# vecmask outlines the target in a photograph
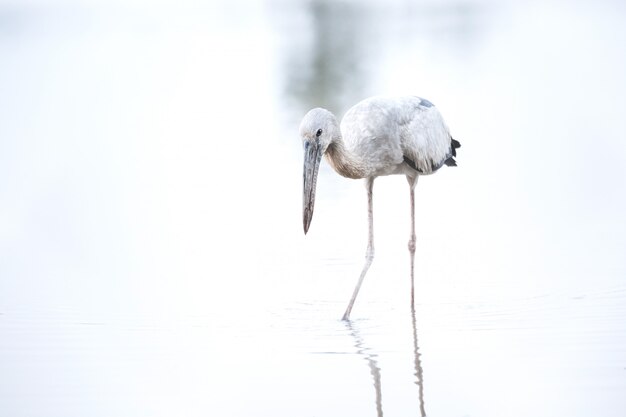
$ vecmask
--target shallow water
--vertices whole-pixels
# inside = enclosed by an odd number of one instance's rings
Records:
[[[317,2],[130,3],[45,5],[34,0],[28,4],[5,2],[0,8],[0,279],[0,414],[10,416],[210,415],[337,416],[422,415],[435,416],[621,416],[626,405],[626,201],[624,197],[626,108],[625,8],[618,2],[491,3]],[[325,164],[320,173],[315,215],[307,237],[301,229],[301,145],[297,136],[298,121],[309,107],[323,105],[340,114],[360,98],[379,93],[422,95],[437,104],[461,147],[457,167],[420,180],[417,189],[416,305],[409,304],[408,191],[404,178],[377,178],[374,188],[376,255],[348,324],[340,319],[358,275],[366,244],[365,190],[360,182],[340,178]]]

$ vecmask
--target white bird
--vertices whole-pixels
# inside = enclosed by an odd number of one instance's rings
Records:
[[[348,320],[365,275],[374,258],[373,230],[373,181],[378,176],[402,174],[406,176],[410,187],[411,229],[409,244],[411,263],[411,303],[414,303],[415,206],[414,199],[414,189],[419,176],[432,174],[444,165],[456,167],[455,155],[460,143],[452,138],[442,116],[433,104],[425,99],[417,97],[371,97],[356,104],[345,114],[340,126],[336,118],[330,111],[320,108],[311,109],[303,119],[299,128],[304,148],[303,197],[303,217],[304,233],[308,232],[313,214],[317,176],[322,155],[338,174],[351,179],[365,178],[368,203],[368,242],[365,264],[342,320]]]

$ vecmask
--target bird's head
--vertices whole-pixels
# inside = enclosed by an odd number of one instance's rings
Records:
[[[339,135],[339,126],[337,120],[333,114],[327,110],[320,108],[316,108],[309,111],[303,119],[300,125],[300,135],[303,143],[304,151],[303,192],[303,223],[305,235],[307,233],[312,219],[315,199],[315,191],[318,171],[322,156],[331,144],[334,138]]]

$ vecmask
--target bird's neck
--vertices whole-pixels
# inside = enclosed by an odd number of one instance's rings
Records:
[[[335,137],[327,149],[325,155],[328,162],[336,172],[345,177],[355,179],[363,178],[366,176],[364,163],[360,157],[347,149],[341,135]]]

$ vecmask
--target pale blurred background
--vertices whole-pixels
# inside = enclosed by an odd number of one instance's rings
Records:
[[[451,416],[622,416],[626,405],[626,5],[619,1],[232,1],[76,1],[0,0],[0,416],[251,416],[355,416],[408,415]],[[339,320],[358,276],[366,246],[366,203],[363,183],[342,178],[322,163],[315,214],[308,236],[303,236],[301,202],[302,155],[298,123],[309,108],[323,106],[341,116],[353,103],[374,94],[416,94],[436,103],[461,146],[455,167],[421,179],[417,189],[416,315],[410,314],[408,260],[409,195],[403,177],[379,178],[375,184],[376,257],[355,307],[350,326]]]

